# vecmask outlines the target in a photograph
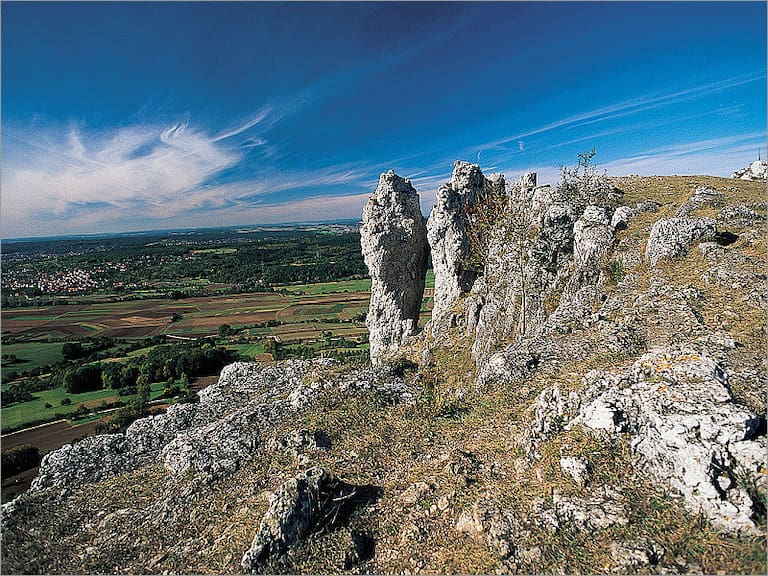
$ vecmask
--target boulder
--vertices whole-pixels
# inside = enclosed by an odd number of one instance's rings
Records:
[[[766,180],[768,177],[768,162],[758,159],[748,166],[750,167],[742,168],[733,173],[731,177],[743,180]]]
[[[247,574],[258,571],[269,559],[287,551],[289,547],[305,537],[315,529],[332,529],[345,520],[356,506],[371,502],[380,496],[381,488],[371,486],[355,486],[339,480],[323,467],[312,467],[298,474],[280,486],[271,498],[269,506],[260,523],[259,529],[253,540],[251,546],[242,557],[241,566]],[[365,548],[370,551],[373,547],[372,539],[368,536]],[[359,552],[357,560],[363,560]]]
[[[420,207],[418,194],[409,181],[390,171],[380,176],[378,186],[363,210],[362,224],[360,228],[362,252],[372,280],[370,302],[366,322],[369,330],[370,354],[373,364],[379,363],[383,356],[394,351],[418,331],[418,320],[424,289],[428,252],[426,227]]]
[[[574,239],[574,262],[578,269],[599,274],[600,265],[610,249],[614,238],[614,229],[611,225],[612,210],[606,206],[589,205],[574,225],[573,231]]]
[[[281,486],[272,497],[267,511],[262,518],[258,531],[248,551],[244,554],[241,564],[245,572],[252,572],[270,556],[283,552],[292,544],[305,536],[314,526],[320,518],[321,500],[323,492],[327,492],[332,479],[331,475],[323,468],[315,467],[302,472]]]
[[[717,233],[717,227],[714,219],[710,218],[675,217],[659,219],[652,227],[645,251],[645,260],[654,266],[660,259],[677,257],[686,253],[690,245],[697,241],[707,237],[714,237]]]
[[[698,186],[693,196],[680,206],[676,213],[676,217],[685,217],[689,216],[696,210],[702,207],[707,206],[719,207],[725,205],[725,195],[716,191],[708,186]]]

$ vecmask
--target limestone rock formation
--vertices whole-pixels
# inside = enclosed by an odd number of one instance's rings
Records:
[[[217,383],[201,391],[199,403],[171,405],[166,413],[137,420],[122,434],[103,435],[91,437],[49,453],[42,461],[38,475],[31,487],[31,492],[53,488],[65,495],[75,488],[133,470],[148,463],[163,462],[171,474],[181,474],[189,471],[213,478],[237,469],[241,462],[251,457],[256,447],[259,428],[294,409],[282,396],[289,390],[300,388],[302,375],[321,364],[292,361],[277,367],[260,367],[254,364],[238,363],[225,367]]]
[[[217,383],[201,390],[199,403],[171,405],[165,414],[140,419],[133,423],[124,434],[98,435],[63,447],[46,455],[29,492],[34,493],[53,488],[62,498],[83,486],[134,470],[147,464],[162,463],[174,478],[189,473],[210,481],[232,473],[253,457],[263,442],[262,434],[283,418],[311,406],[322,395],[323,387],[319,380],[313,383],[309,377],[333,366],[330,360],[297,361],[293,360],[274,366],[261,366],[249,363],[235,363],[224,368]],[[350,371],[332,384],[340,390],[353,393],[370,391],[392,403],[413,401],[413,394],[401,379],[388,370],[372,369]]]
[[[503,176],[499,175],[487,180],[478,165],[456,160],[450,182],[440,186],[436,194],[436,202],[430,214],[427,224],[427,235],[432,255],[433,268],[435,276],[434,305],[432,313],[433,333],[444,333],[446,329],[456,322],[456,315],[452,309],[459,298],[469,293],[478,275],[478,271],[470,266],[471,248],[468,232],[467,214],[491,186],[504,188]]]
[[[698,186],[695,190],[694,194],[684,203],[679,208],[675,215],[677,217],[688,217],[696,210],[705,206],[722,207],[725,203],[726,199],[724,194],[718,192],[707,186]]]
[[[373,363],[379,363],[383,356],[395,350],[409,337],[417,333],[419,314],[423,295],[428,256],[427,233],[419,202],[418,194],[408,181],[390,171],[380,176],[378,187],[364,208],[362,224],[360,229],[362,252],[372,280],[370,302],[366,322],[369,329],[370,356]]]
[[[574,241],[574,262],[578,269],[598,271],[610,248],[614,238],[614,229],[611,225],[612,211],[608,206],[589,205],[581,216],[576,222],[573,229]]]
[[[717,232],[716,222],[711,218],[674,217],[660,219],[652,227],[645,251],[645,258],[651,265],[655,265],[660,259],[679,256],[685,253],[690,245],[696,241],[708,237],[714,237]]]
[[[593,370],[584,377],[584,390],[565,394],[556,387],[546,389],[539,397],[531,433],[533,444],[577,424],[613,436],[629,433],[632,454],[640,469],[684,497],[684,504],[693,514],[704,513],[718,529],[731,533],[759,533],[760,529],[755,520],[758,494],[765,492],[766,448],[765,418],[736,403],[728,387],[728,374],[715,362],[692,347],[672,347],[648,352],[621,373]]]
[[[768,177],[768,162],[759,159],[752,163],[749,167],[740,169],[733,173],[731,177],[743,180],[766,180]]]
[[[573,259],[574,225],[578,217],[578,210],[560,191],[549,186],[530,187],[536,180],[534,173],[526,175],[512,191],[509,200],[510,219],[499,223],[489,239],[486,275],[479,287],[482,291],[481,305],[476,324],[472,354],[478,367],[488,367],[486,360],[491,352],[501,344],[524,336],[528,338],[534,337],[543,326],[547,316],[544,301],[551,296],[558,284],[570,275]]]

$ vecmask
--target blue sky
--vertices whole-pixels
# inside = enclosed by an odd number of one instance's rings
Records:
[[[504,172],[510,180],[529,170],[538,170],[541,181],[555,182],[561,165],[574,163],[578,153],[596,147],[596,162],[611,174],[708,174],[726,176],[755,159],[758,149],[766,156],[766,3],[270,3],[224,2],[30,3],[2,2],[2,237],[323,220],[358,217],[381,172],[391,169],[413,181],[428,215],[437,186],[448,179],[455,158],[478,162],[486,172]]]

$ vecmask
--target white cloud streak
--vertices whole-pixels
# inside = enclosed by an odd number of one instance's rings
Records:
[[[765,80],[765,75],[751,74],[693,87],[665,94],[657,94],[647,95],[603,107],[583,113],[570,116],[528,131],[475,146],[471,150],[491,149],[555,130],[574,128],[627,116],[695,99],[714,95],[733,88],[746,84]]]
[[[274,121],[266,107],[253,118],[213,136],[184,122],[168,126],[133,125],[108,132],[89,131],[79,127],[43,132],[6,130],[6,147],[11,140],[13,154],[4,157],[2,176],[2,232],[4,237],[47,235],[72,232],[94,232],[133,229],[192,224],[211,225],[221,219],[246,221],[250,216],[271,214],[292,220],[300,219],[298,213],[289,218],[291,208],[306,209],[309,218],[318,207],[322,214],[330,214],[333,203],[326,200],[279,203],[289,208],[277,208],[280,195],[297,189],[322,194],[324,188],[338,186],[351,190],[374,189],[371,173],[375,166],[352,163],[314,169],[282,170],[271,161],[276,153],[255,130]],[[216,183],[227,170],[241,167],[251,148],[267,151],[256,156],[265,165],[250,175],[230,183]],[[343,212],[349,200],[344,196],[338,211]]]
[[[604,166],[608,173],[614,175],[636,174],[641,175],[710,175],[727,177],[756,158],[758,149],[765,148],[765,136],[762,132],[743,135],[709,139],[683,144],[679,144],[647,150],[637,154],[609,162]]]

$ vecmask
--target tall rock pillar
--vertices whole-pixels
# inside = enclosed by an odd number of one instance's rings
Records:
[[[454,164],[454,168],[450,182],[440,186],[436,194],[436,202],[430,214],[427,224],[428,241],[431,249],[433,269],[435,277],[434,304],[432,315],[432,333],[442,333],[455,322],[453,307],[460,296],[469,293],[479,273],[469,265],[472,248],[469,241],[467,213],[485,195],[490,186],[504,186],[502,175],[496,175],[487,180],[478,165],[458,160]]]
[[[384,356],[395,351],[410,336],[417,332],[419,314],[423,297],[428,255],[426,227],[420,206],[418,194],[409,181],[390,171],[381,175],[378,186],[363,210],[362,224],[360,229],[362,252],[372,280],[370,302],[366,322],[369,332],[371,363],[378,364]]]

